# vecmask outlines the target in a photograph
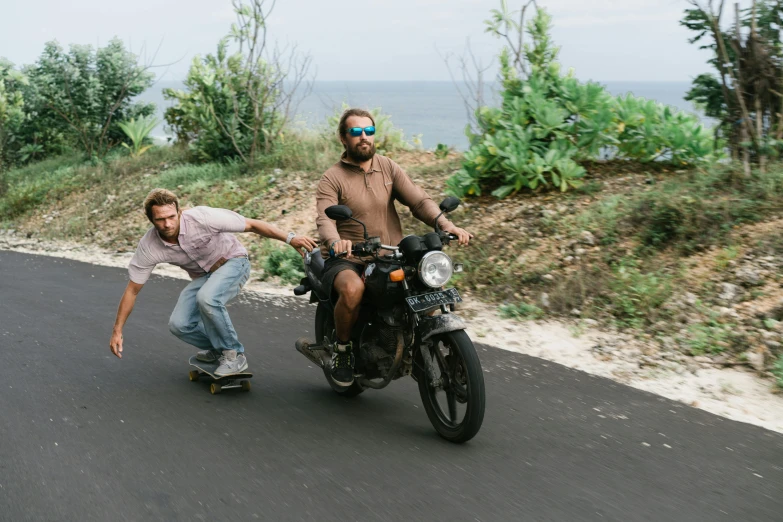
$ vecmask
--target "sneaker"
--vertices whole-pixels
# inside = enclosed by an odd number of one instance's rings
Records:
[[[206,350],[198,351],[195,358],[199,361],[207,363],[218,363],[220,356],[220,351],[212,349]]]
[[[243,372],[249,367],[244,353],[239,353],[235,350],[224,350],[221,357],[219,359],[220,366],[213,372],[219,376],[225,376]]]
[[[354,383],[354,379],[353,372],[355,363],[354,356],[352,352],[352,344],[350,343],[347,345],[340,345],[336,344],[332,354],[330,372],[333,381],[339,386],[347,387]]]

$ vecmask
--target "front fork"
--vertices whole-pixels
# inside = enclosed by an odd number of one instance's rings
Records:
[[[413,320],[415,330],[419,339],[419,348],[424,367],[426,377],[431,387],[438,389],[445,386],[437,363],[446,364],[441,354],[432,350],[435,336],[439,334],[466,329],[466,325],[463,320],[456,315],[449,313],[445,305],[441,305],[442,315],[423,315],[415,314]],[[437,362],[436,358],[441,360]]]
[[[442,379],[438,376],[437,367],[437,363],[431,349],[433,345],[432,340],[420,342],[419,346],[426,374],[425,375],[431,388],[439,389],[443,387]]]

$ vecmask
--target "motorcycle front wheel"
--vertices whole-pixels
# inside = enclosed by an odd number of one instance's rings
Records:
[[[334,320],[332,311],[320,301],[316,308],[315,328],[316,342],[320,344],[326,336],[329,342],[333,342]],[[324,374],[327,381],[334,392],[343,397],[353,397],[358,395],[365,390],[356,380],[349,386],[340,386],[332,378],[328,363],[323,369]]]
[[[429,375],[421,358],[422,367],[418,374],[418,386],[425,410],[432,424],[441,437],[451,442],[462,443],[472,439],[478,432],[482,424],[485,410],[485,389],[482,368],[474,346],[468,335],[463,331],[455,331],[434,336],[430,347],[422,350],[422,355],[429,357],[435,370],[435,376]]]

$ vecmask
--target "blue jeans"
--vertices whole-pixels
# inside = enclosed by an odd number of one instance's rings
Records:
[[[250,277],[250,263],[246,257],[231,258],[216,271],[193,280],[182,290],[169,321],[169,331],[183,341],[199,348],[206,349],[244,351],[244,347],[239,341],[225,305],[238,294]]]

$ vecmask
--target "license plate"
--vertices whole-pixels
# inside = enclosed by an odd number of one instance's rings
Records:
[[[422,311],[445,304],[453,304],[463,301],[456,288],[452,288],[446,290],[414,296],[406,297],[406,301],[414,312],[418,312]]]

